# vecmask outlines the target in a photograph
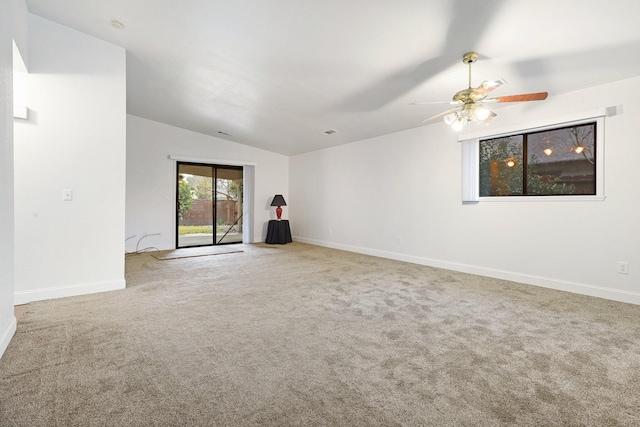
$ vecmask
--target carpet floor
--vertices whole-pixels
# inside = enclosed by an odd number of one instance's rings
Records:
[[[0,363],[0,426],[301,426],[498,426],[505,425],[622,426],[640,425],[640,306],[636,306],[293,242],[287,245],[239,245],[240,253],[159,261],[147,253],[126,256],[127,290],[31,303]]]

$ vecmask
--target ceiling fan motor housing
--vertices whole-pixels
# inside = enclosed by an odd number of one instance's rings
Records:
[[[474,89],[472,88],[468,88],[460,91],[456,93],[453,97],[453,101],[458,101],[464,104],[475,102],[478,99],[474,99],[473,95]]]

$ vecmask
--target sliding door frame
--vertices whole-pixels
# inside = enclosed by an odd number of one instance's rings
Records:
[[[243,160],[233,160],[189,155],[175,154],[169,154],[168,159],[172,162],[174,173],[169,179],[174,182],[174,192],[177,187],[176,183],[177,177],[177,162],[195,163],[216,164],[235,166],[239,166],[243,168],[243,179],[244,183],[243,200],[243,219],[244,223],[243,230],[243,243],[253,243],[255,234],[254,214],[255,204],[255,180],[257,163],[253,161]],[[177,215],[176,202],[174,199],[174,204],[173,215]],[[177,246],[177,239],[174,245]]]
[[[175,220],[175,249],[193,247],[213,246],[243,243],[247,234],[245,230],[246,219],[244,213],[247,212],[245,205],[246,196],[243,190],[240,201],[242,212],[239,212],[239,217],[237,221],[242,219],[243,223],[243,235],[242,241],[221,242],[217,242],[218,199],[217,201],[218,189],[218,177],[219,170],[230,170],[241,171],[243,186],[244,188],[246,167],[238,165],[230,165],[214,163],[207,163],[195,161],[176,160],[175,197],[175,204],[174,208]],[[212,181],[211,196],[211,204],[212,238],[211,243],[200,244],[184,246],[180,246],[180,239],[179,228],[181,219],[178,213],[179,209],[180,198],[179,185],[181,176],[184,172],[181,173],[180,168],[182,165],[211,168],[211,177]],[[230,228],[234,225],[233,223]]]

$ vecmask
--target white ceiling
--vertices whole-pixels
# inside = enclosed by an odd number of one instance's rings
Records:
[[[31,12],[127,49],[127,110],[130,114],[287,155],[301,153],[421,126],[423,119],[442,110],[442,106],[409,106],[413,101],[447,101],[456,91],[468,87],[467,67],[460,62],[463,52],[477,50],[481,57],[473,67],[473,86],[487,80],[503,78],[510,83],[494,92],[498,96],[547,90],[552,95],[640,75],[640,0],[628,0],[280,0],[27,0]],[[125,26],[118,31],[111,24],[114,19]],[[322,133],[330,128],[339,131],[329,137]],[[445,126],[440,120],[429,126]]]

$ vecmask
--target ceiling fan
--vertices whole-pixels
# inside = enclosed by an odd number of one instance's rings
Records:
[[[463,55],[462,63],[469,65],[469,87],[458,92],[453,96],[452,101],[440,102],[434,102],[412,103],[412,105],[439,104],[443,104],[455,105],[455,107],[430,117],[422,122],[425,123],[437,118],[444,116],[444,120],[446,124],[451,126],[455,131],[461,130],[466,123],[477,122],[488,124],[497,115],[484,104],[512,102],[520,102],[544,100],[548,97],[548,92],[540,92],[506,96],[487,98],[490,93],[497,88],[506,83],[503,79],[492,81],[484,81],[481,85],[476,88],[471,87],[471,65],[477,61],[478,57],[478,52],[468,52]]]

